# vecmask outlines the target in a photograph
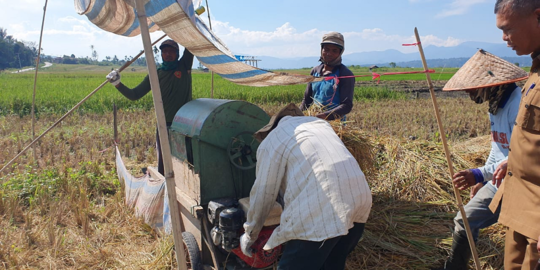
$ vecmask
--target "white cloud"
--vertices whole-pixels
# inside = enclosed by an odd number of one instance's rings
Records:
[[[242,29],[227,22],[213,20],[212,25],[215,33],[234,54],[261,56],[270,56],[280,58],[288,58],[314,56],[319,56],[321,36],[331,30],[315,28],[299,31],[291,23],[287,22],[268,31]],[[87,20],[85,16],[80,17],[66,16],[49,23],[50,27],[45,27],[43,43],[44,54],[60,56],[67,54],[74,54],[79,57],[91,56],[90,45],[93,45],[101,58],[116,55],[120,58],[137,54],[143,48],[140,36],[129,38],[109,33],[98,28]],[[414,36],[408,36],[389,34],[382,28],[372,28],[355,31],[343,32],[345,39],[346,54],[369,51],[378,51],[394,49],[404,52],[412,52],[414,48],[401,46],[405,43],[415,43]],[[39,29],[23,22],[23,23],[9,25],[10,33],[19,40],[34,41],[39,41]],[[453,37],[441,37],[433,35],[422,36],[423,45],[447,46],[455,46],[463,41]],[[151,34],[153,40],[161,36],[161,32]]]
[[[311,55],[316,54],[318,50],[320,39],[324,32],[316,29],[312,29],[304,32],[299,32],[288,22],[278,27],[272,31],[256,31],[244,30],[230,25],[227,22],[213,21],[213,30],[216,34],[234,53],[256,55],[264,55],[280,57],[293,57]]]
[[[213,21],[213,27],[214,31],[232,51],[236,54],[279,57],[286,58],[312,56],[319,55],[321,36],[328,31],[314,28],[299,33],[290,23],[286,23],[271,31],[253,31],[245,30],[232,26],[228,22]],[[350,53],[366,51],[378,51],[390,49],[394,49],[402,51],[411,51],[410,48],[402,47],[402,44],[416,42],[414,36],[406,36],[386,34],[382,28],[372,28],[359,31],[343,32],[345,39],[346,54]],[[432,35],[422,36],[422,41],[425,46],[430,45],[449,47],[459,45],[462,41],[452,37],[443,38]]]
[[[447,39],[442,39],[433,35],[429,35],[421,37],[422,44],[426,46],[428,45],[432,45],[440,47],[451,47],[456,46],[463,42],[463,41],[460,40],[452,37],[448,37]]]
[[[446,17],[460,15],[464,14],[469,11],[470,8],[475,5],[485,3],[490,1],[488,0],[455,0],[448,6],[450,6],[449,8],[444,10],[436,15],[436,17]]]

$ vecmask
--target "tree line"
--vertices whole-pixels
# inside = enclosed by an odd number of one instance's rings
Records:
[[[34,42],[30,42],[20,41],[7,34],[7,30],[3,28],[0,28],[0,70],[8,68],[21,68],[25,66],[31,66],[35,64],[35,58],[38,52],[36,44]]]
[[[7,29],[0,27],[0,70],[11,68],[21,69],[24,67],[35,66],[36,58],[38,54],[36,42],[20,41],[7,34]],[[40,55],[40,62],[49,62],[63,64],[83,64],[107,66],[118,65],[122,65],[128,61],[132,60],[133,56],[126,56],[122,59],[115,56],[106,56],[104,60],[98,61],[98,54],[93,45],[91,45],[92,57],[77,57],[73,54],[69,55],[63,55],[62,57],[58,57],[47,55]],[[146,66],[146,60],[144,56],[134,61],[133,65]],[[158,55],[159,50],[155,47],[153,49],[154,54]]]

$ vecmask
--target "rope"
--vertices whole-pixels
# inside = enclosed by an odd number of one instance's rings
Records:
[[[383,73],[379,74],[374,72],[373,71],[371,75],[359,75],[339,76],[333,76],[325,77],[324,80],[326,81],[334,79],[336,79],[336,82],[339,83],[339,79],[344,78],[366,77],[367,77],[371,76],[373,80],[378,79],[378,83],[380,81],[380,77],[384,75],[397,75],[408,74],[431,73],[435,73],[435,69],[429,69],[431,70],[419,71],[398,72],[391,72]]]
[[[421,44],[421,42],[417,42],[417,43],[403,44],[401,45],[404,46],[416,46],[420,44]]]

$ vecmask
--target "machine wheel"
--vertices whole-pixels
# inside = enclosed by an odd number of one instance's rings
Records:
[[[259,142],[253,137],[253,133],[245,131],[238,134],[232,138],[228,146],[227,153],[228,151],[229,158],[232,164],[239,169],[244,170],[248,170],[254,168],[256,165],[256,150],[259,144]]]
[[[203,270],[202,260],[200,251],[196,240],[193,234],[189,232],[183,232],[182,235],[183,240],[186,259],[188,269],[197,270]]]

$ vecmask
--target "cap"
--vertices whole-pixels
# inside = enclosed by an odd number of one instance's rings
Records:
[[[272,116],[268,124],[263,127],[256,132],[255,131],[254,137],[259,141],[261,141],[265,139],[268,134],[269,133],[276,127],[279,121],[280,120],[285,116],[304,116],[303,112],[300,109],[300,108],[293,103],[290,103],[279,111],[279,112]]]
[[[342,34],[337,32],[331,32],[324,35],[323,36],[322,40],[321,45],[328,44],[336,45],[342,49],[344,49],[344,38]]]
[[[170,39],[167,40],[161,43],[160,47],[159,48],[160,50],[164,48],[162,47],[169,46],[170,46],[176,49],[177,50],[179,50],[179,46],[178,45],[174,40]]]

